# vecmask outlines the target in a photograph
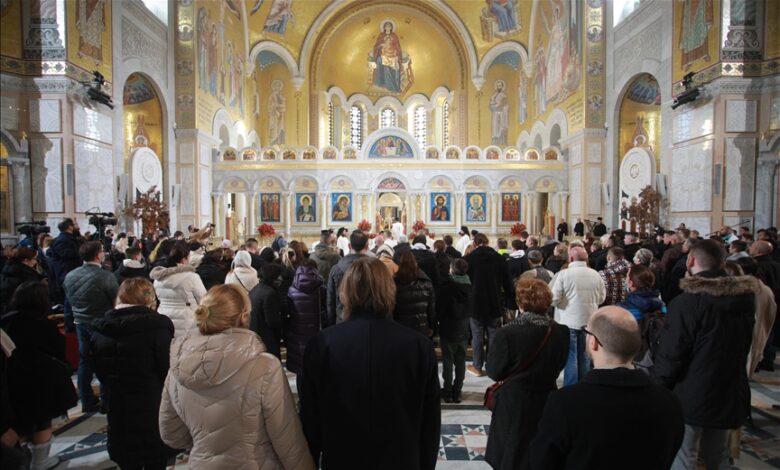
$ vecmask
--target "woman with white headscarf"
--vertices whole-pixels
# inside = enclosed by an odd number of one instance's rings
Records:
[[[239,250],[236,254],[233,260],[232,270],[227,275],[225,281],[226,284],[235,284],[243,288],[247,293],[253,289],[258,283],[258,275],[256,270],[251,265],[251,255],[246,250]]]

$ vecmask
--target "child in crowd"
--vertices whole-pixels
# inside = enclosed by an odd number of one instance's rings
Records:
[[[467,344],[469,337],[469,317],[468,310],[471,299],[471,284],[467,273],[469,264],[464,260],[459,258],[452,261],[450,265],[450,276],[445,279],[441,287],[440,295],[437,304],[437,313],[440,320],[440,327],[439,331],[441,344],[443,367],[443,375],[442,398],[447,403],[461,403],[461,394],[465,373],[465,359]],[[455,369],[455,377],[453,382],[453,365]]]

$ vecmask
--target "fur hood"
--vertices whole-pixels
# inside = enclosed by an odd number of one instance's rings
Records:
[[[185,272],[190,272],[195,273],[195,268],[191,266],[187,265],[177,265],[177,266],[168,268],[160,266],[154,268],[150,273],[150,278],[153,280],[161,280],[174,274]]]
[[[685,293],[694,294],[704,294],[716,297],[733,296],[743,295],[752,293],[754,294],[760,292],[760,285],[758,279],[752,276],[727,276],[711,278],[698,276],[692,276],[684,278],[680,282],[680,287]]]

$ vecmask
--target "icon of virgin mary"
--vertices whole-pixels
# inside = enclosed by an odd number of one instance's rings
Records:
[[[402,52],[399,39],[394,30],[393,22],[387,21],[382,24],[382,32],[378,35],[369,58],[369,65],[373,71],[372,85],[394,93],[402,93],[402,84],[405,80],[407,89],[413,82],[413,78],[410,58]]]

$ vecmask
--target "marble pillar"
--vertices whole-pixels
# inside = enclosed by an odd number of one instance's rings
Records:
[[[291,230],[292,216],[291,203],[293,199],[292,192],[286,191],[282,194],[283,202],[282,216],[285,227],[285,235],[289,240],[291,237]]]
[[[780,189],[775,187],[776,177],[776,173],[780,164],[780,160],[776,158],[760,158],[757,163],[758,167],[756,185],[756,196],[755,229],[765,228],[774,225],[777,221],[773,220],[777,210],[774,206],[776,194]]]
[[[236,228],[237,226],[237,232],[234,236],[236,245],[240,245],[246,238],[247,227],[246,226],[248,221],[247,216],[247,208],[246,193],[236,193],[236,206],[234,212],[237,219]]]
[[[248,209],[247,226],[245,232],[249,236],[254,237],[257,232],[257,216],[259,212],[257,205],[258,195],[259,193],[255,191],[247,193],[248,201]]]
[[[452,208],[455,224],[458,229],[463,225],[462,209],[463,203],[463,194],[455,194],[453,198],[454,202]]]
[[[321,230],[326,230],[328,227],[328,192],[319,192],[318,196],[320,203],[319,202],[320,214],[320,226]]]
[[[536,191],[530,191],[527,198],[529,208],[528,212],[529,216],[528,231],[533,234],[538,234],[541,229],[538,225],[538,212],[537,201],[538,195]]]
[[[497,230],[498,208],[500,200],[500,193],[489,193],[489,203],[490,205],[488,213],[490,218],[491,228],[491,234],[496,234]]]
[[[214,233],[215,236],[223,236],[225,232],[225,221],[223,211],[222,209],[223,205],[224,194],[216,192],[212,193],[213,213],[214,218],[213,223],[215,224]]]
[[[14,223],[28,222],[32,221],[32,195],[29,189],[31,185],[30,184],[29,170],[30,162],[26,159],[21,159],[9,158],[9,162],[11,167],[11,171],[13,190]]]

